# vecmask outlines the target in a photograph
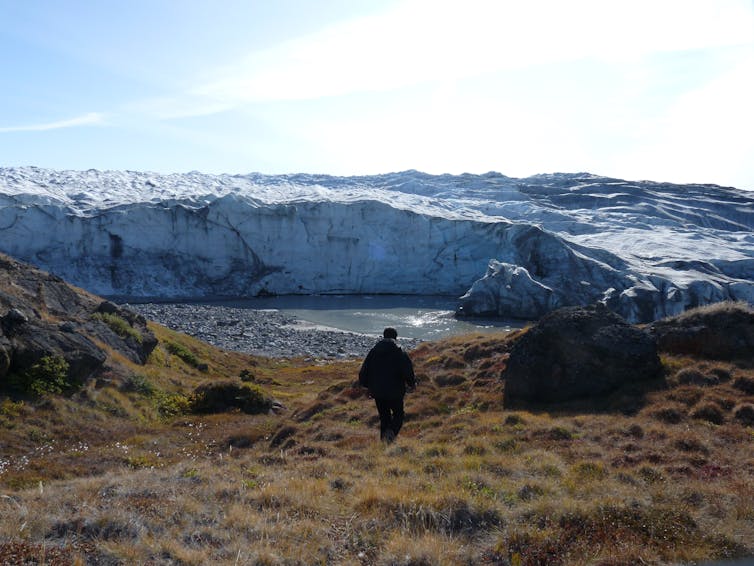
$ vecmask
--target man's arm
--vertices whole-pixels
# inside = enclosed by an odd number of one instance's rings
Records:
[[[405,381],[409,389],[413,389],[416,385],[415,376],[411,359],[405,351],[402,351],[402,355],[403,375]]]
[[[368,376],[369,368],[369,364],[371,357],[371,351],[366,357],[360,369],[359,374],[359,384],[363,387],[369,387]]]

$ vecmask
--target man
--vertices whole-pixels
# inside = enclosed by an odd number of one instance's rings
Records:
[[[361,367],[359,374],[359,384],[369,389],[369,393],[375,400],[380,419],[380,439],[390,444],[395,438],[402,427],[404,416],[404,398],[407,388],[411,389],[415,388],[415,378],[412,363],[409,357],[396,343],[397,331],[393,328],[388,327],[383,330],[383,338],[370,350]]]

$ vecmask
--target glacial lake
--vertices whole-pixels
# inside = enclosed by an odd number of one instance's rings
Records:
[[[521,321],[489,320],[485,319],[455,319],[454,312],[458,302],[455,298],[438,296],[372,295],[331,295],[297,296],[292,295],[236,300],[193,301],[201,304],[260,310],[274,310],[295,317],[302,327],[334,329],[370,335],[380,335],[386,326],[393,326],[398,332],[399,336],[427,340],[431,340],[465,333],[476,332],[508,331],[523,327],[525,323]]]

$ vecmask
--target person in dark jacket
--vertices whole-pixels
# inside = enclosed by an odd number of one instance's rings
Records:
[[[393,328],[384,328],[383,337],[368,353],[361,367],[359,374],[359,382],[363,387],[367,387],[376,404],[380,419],[380,436],[382,440],[388,443],[392,442],[398,434],[402,426],[404,418],[404,397],[407,390],[415,388],[415,379],[412,362],[409,357],[396,343],[397,331]]]

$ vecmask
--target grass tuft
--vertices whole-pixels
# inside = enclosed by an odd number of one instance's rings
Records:
[[[116,334],[122,338],[126,339],[130,337],[140,344],[143,342],[143,337],[141,333],[130,325],[128,321],[113,313],[98,312],[93,314],[92,313],[92,318],[103,322]]]

